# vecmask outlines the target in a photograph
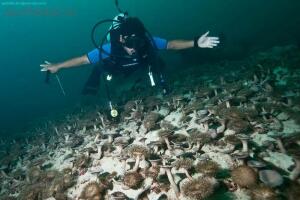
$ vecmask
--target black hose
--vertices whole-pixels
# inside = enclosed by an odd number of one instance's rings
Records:
[[[120,9],[119,5],[119,1],[117,0],[115,0],[115,4],[117,9],[119,13],[125,13]]]

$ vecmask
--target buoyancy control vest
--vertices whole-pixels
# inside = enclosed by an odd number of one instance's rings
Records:
[[[152,43],[152,41],[149,37],[145,35],[142,39],[143,45],[136,50],[136,54],[132,55],[128,55],[121,43],[119,41],[120,33],[119,35],[118,30],[114,30],[116,31],[111,31],[111,36],[110,34],[111,40],[111,52],[109,56],[107,58],[103,59],[104,66],[104,70],[108,72],[113,74],[115,73],[130,74],[130,73],[153,64],[153,60],[155,59],[156,55],[155,48]]]

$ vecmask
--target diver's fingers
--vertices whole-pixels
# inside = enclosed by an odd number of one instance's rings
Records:
[[[219,40],[219,37],[209,37],[210,39],[215,40]]]
[[[210,42],[219,43],[221,42],[218,40],[210,40]]]
[[[213,43],[220,43],[220,41],[216,39],[209,38],[209,41]]]
[[[219,41],[219,38],[211,37],[209,37],[210,40],[215,41]]]
[[[212,42],[210,42],[210,45],[218,45],[218,43]]]
[[[48,71],[48,67],[42,67],[40,71]]]
[[[216,44],[216,45],[220,43],[219,41],[213,41],[209,42],[212,44]]]
[[[40,65],[41,69],[40,71],[48,71],[48,69],[49,65],[47,64],[42,64]]]
[[[219,45],[215,43],[212,43],[207,46],[214,47],[218,46]]]
[[[45,63],[50,65],[51,63],[48,61],[44,61]]]
[[[219,44],[211,43],[207,45],[207,48],[212,48],[217,46]]]

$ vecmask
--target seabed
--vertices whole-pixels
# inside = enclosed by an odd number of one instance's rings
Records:
[[[173,200],[194,199],[198,200],[207,199],[273,200],[280,199],[297,200],[300,196],[300,134],[300,48],[292,46],[274,47],[268,51],[256,53],[243,60],[237,61],[227,61],[188,69],[173,78],[172,93],[167,96],[140,94],[147,91],[131,91],[131,98],[119,108],[120,117],[112,119],[108,111],[97,106],[91,109],[82,108],[79,112],[67,115],[63,120],[45,122],[45,126],[37,127],[32,135],[18,140],[1,141],[0,152],[0,180],[1,184],[0,199],[49,200],[76,199],[80,200],[121,199],[135,199],[148,200],[168,199]]]

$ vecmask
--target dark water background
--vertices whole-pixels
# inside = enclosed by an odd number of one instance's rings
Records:
[[[1,56],[0,64],[1,68],[0,79],[0,137],[16,134],[24,134],[27,128],[37,121],[47,118],[53,118],[78,107],[81,103],[87,101],[79,94],[91,70],[91,66],[61,71],[59,75],[68,96],[63,97],[56,81],[52,80],[51,85],[44,84],[44,75],[40,71],[39,65],[45,60],[52,62],[59,62],[77,56],[83,55],[94,48],[90,38],[91,27],[98,21],[104,18],[113,18],[117,12],[112,0],[66,0],[62,1],[54,0],[36,1],[8,1],[2,0],[0,6],[0,32]],[[210,30],[212,35],[220,35],[222,44],[217,50],[190,50],[175,52],[164,52],[163,55],[167,63],[169,73],[178,73],[183,67],[195,66],[205,62],[211,62],[224,59],[240,59],[256,51],[266,49],[273,46],[300,43],[300,1],[296,0],[246,0],[242,1],[232,0],[190,0],[186,1],[176,0],[151,1],[147,0],[120,0],[121,7],[129,11],[130,15],[140,17],[152,34],[168,39],[191,39],[195,36]],[[30,5],[19,5],[23,2],[27,2]],[[101,98],[96,100],[101,103]]]

